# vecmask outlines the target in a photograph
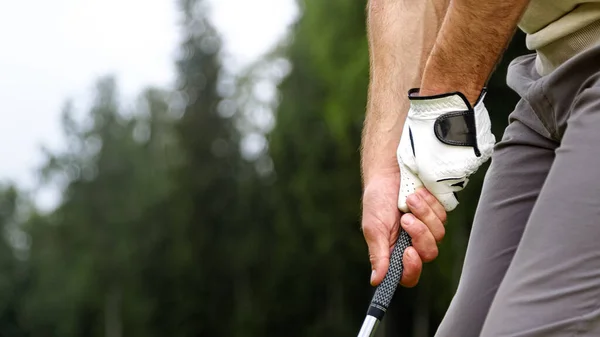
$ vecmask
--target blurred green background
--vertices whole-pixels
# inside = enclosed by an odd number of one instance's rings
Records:
[[[91,108],[81,111],[67,101],[62,114],[62,126],[67,145],[63,150],[47,150],[39,172],[42,185],[61,178],[65,182],[57,208],[44,212],[16,185],[5,183],[0,194],[0,222],[4,235],[0,245],[0,336],[21,337],[91,337],[306,336],[354,336],[358,332],[373,291],[368,282],[370,271],[366,247],[360,229],[360,202],[359,147],[368,79],[368,54],[365,33],[365,1],[329,0],[299,0],[300,15],[288,36],[266,56],[234,76],[224,70],[219,52],[220,35],[203,10],[201,0],[179,0],[180,43],[175,89],[150,87],[139,94],[137,101],[125,107],[119,99],[119,77],[108,74],[96,81]],[[461,206],[451,214],[438,261],[427,265],[418,288],[399,290],[378,336],[432,336],[449,303],[456,287],[485,167],[461,194]],[[487,104],[492,116],[495,134],[500,138],[517,96],[505,86],[506,66],[513,57],[526,53],[523,35],[518,33],[491,81]],[[85,115],[85,124],[73,115]]]

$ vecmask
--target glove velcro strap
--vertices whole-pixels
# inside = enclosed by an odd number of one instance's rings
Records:
[[[436,119],[434,126],[434,132],[439,141],[447,145],[460,146],[470,146],[474,148],[475,155],[480,158],[481,154],[477,144],[477,132],[474,112],[470,110],[468,111],[460,111],[447,113],[440,116]]]
[[[473,148],[476,157],[481,157],[481,152],[478,146],[477,137],[477,132],[474,108],[470,104],[466,97],[460,92],[453,92],[436,95],[426,96],[418,96],[419,88],[410,89],[408,95],[411,102],[411,109],[416,110],[421,117],[426,117],[432,113],[428,110],[433,108],[446,111],[437,117],[434,126],[434,132],[438,140],[445,144],[453,146],[469,146]],[[487,92],[487,88],[484,87],[477,100],[475,106],[482,102]]]

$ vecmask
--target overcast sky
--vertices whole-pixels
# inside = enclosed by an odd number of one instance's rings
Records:
[[[43,160],[39,149],[41,145],[59,149],[62,145],[60,122],[61,106],[68,97],[83,102],[98,77],[107,74],[115,74],[125,99],[134,97],[146,85],[170,86],[174,78],[173,58],[179,40],[177,22],[179,14],[173,0],[30,0],[26,1],[0,1],[0,103],[0,180],[15,180],[22,187],[30,189],[36,184],[34,170]],[[249,63],[273,46],[284,34],[287,26],[296,18],[297,11],[293,0],[211,0],[211,16],[224,38],[226,52],[240,65]],[[49,192],[40,195],[40,202],[49,205],[55,197]]]

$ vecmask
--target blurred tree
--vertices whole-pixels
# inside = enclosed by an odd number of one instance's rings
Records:
[[[21,327],[19,320],[19,306],[24,294],[27,290],[27,275],[22,255],[18,258],[19,252],[23,252],[27,247],[27,238],[19,227],[20,222],[19,215],[19,204],[25,196],[19,193],[15,187],[2,185],[0,188],[0,335],[17,337],[26,336],[25,332]],[[16,251],[16,246],[21,251]]]
[[[59,207],[49,215],[33,217],[27,227],[32,240],[30,251],[31,287],[24,305],[25,323],[33,336],[104,336],[108,337],[135,336],[147,336],[148,311],[153,309],[149,298],[141,296],[139,289],[139,274],[147,259],[145,248],[153,243],[152,230],[142,220],[145,211],[169,191],[169,180],[167,175],[174,144],[166,131],[168,125],[166,94],[158,90],[147,90],[128,118],[119,106],[115,81],[111,78],[103,78],[98,83],[95,101],[88,115],[87,125],[75,122],[69,105],[64,111],[63,128],[70,145],[65,152],[50,154],[44,172],[47,179],[64,179],[66,184]]]
[[[271,309],[276,320],[271,325],[268,336],[345,336],[355,334],[364,316],[370,294],[368,286],[369,269],[366,248],[361,236],[359,219],[361,187],[359,168],[359,148],[368,77],[368,57],[364,28],[364,4],[340,1],[302,1],[303,16],[294,28],[292,44],[283,51],[292,65],[291,75],[281,83],[281,103],[276,115],[276,127],[270,135],[269,146],[277,177],[276,192],[277,200],[281,200],[276,206],[276,224],[279,236],[273,269],[281,276],[272,278],[270,289],[274,289],[273,297],[287,299]],[[298,320],[302,322],[297,329],[289,330]],[[336,20],[332,20],[331,13],[336,13]]]
[[[258,241],[249,241],[245,236],[260,233],[248,225],[256,196],[265,192],[256,184],[254,166],[241,161],[237,131],[232,117],[231,104],[218,91],[220,68],[218,57],[221,42],[206,18],[206,8],[203,1],[180,1],[183,18],[182,31],[184,38],[178,63],[178,90],[171,95],[154,89],[146,91],[132,111],[124,111],[119,103],[114,79],[106,78],[99,81],[94,105],[86,116],[86,123],[76,123],[70,104],[64,109],[63,128],[69,146],[66,152],[48,153],[48,163],[43,171],[47,178],[63,181],[65,185],[60,205],[52,214],[33,216],[26,227],[32,239],[30,258],[32,286],[26,298],[22,315],[32,336],[190,336],[245,335],[244,329],[262,322],[252,310],[250,270],[261,262],[256,253]],[[246,213],[238,214],[235,207],[242,207]],[[239,195],[246,197],[240,203]]]
[[[178,75],[178,87],[172,103],[174,112],[181,117],[175,126],[182,161],[170,172],[176,188],[150,212],[148,221],[160,222],[169,226],[169,233],[164,233],[163,244],[155,254],[147,276],[152,278],[145,291],[156,295],[157,305],[164,310],[154,312],[151,327],[156,335],[189,336],[248,336],[248,323],[261,321],[256,312],[250,312],[248,305],[252,296],[248,270],[259,242],[246,237],[244,233],[257,232],[259,228],[253,228],[252,208],[245,208],[242,213],[238,212],[241,196],[252,203],[251,198],[241,186],[250,167],[241,161],[239,145],[240,140],[235,124],[236,107],[233,101],[226,98],[228,90],[220,80],[221,69],[218,57],[221,46],[220,38],[208,20],[206,4],[202,1],[186,0],[180,2],[183,18],[182,27],[183,41],[177,63]]]

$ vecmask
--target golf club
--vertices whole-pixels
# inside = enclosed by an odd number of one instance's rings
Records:
[[[357,337],[373,337],[379,324],[382,320],[387,310],[402,276],[403,268],[402,260],[404,252],[411,244],[411,239],[407,232],[401,229],[400,235],[392,252],[390,259],[390,263],[388,271],[381,284],[376,289],[372,299],[365,319]]]

